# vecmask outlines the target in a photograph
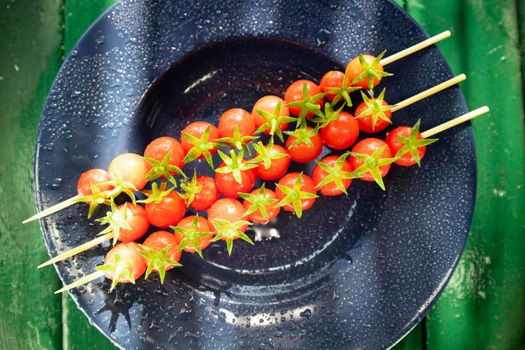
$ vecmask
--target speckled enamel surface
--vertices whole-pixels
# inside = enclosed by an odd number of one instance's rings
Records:
[[[237,241],[232,256],[228,258],[223,244],[215,243],[206,252],[206,262],[194,256],[183,257],[184,268],[169,272],[163,287],[155,276],[132,285],[121,285],[110,295],[108,282],[100,280],[71,292],[73,298],[97,328],[121,347],[134,349],[167,348],[216,349],[374,349],[388,347],[409,331],[424,315],[446,283],[464,247],[471,220],[475,187],[475,158],[470,126],[461,126],[440,135],[440,141],[429,148],[420,168],[393,167],[386,180],[387,192],[370,183],[354,181],[347,197],[323,198],[300,221],[285,212],[267,227],[256,227],[249,235],[279,237],[258,241],[254,247]],[[74,195],[79,173],[93,167],[106,167],[113,156],[126,151],[141,153],[151,139],[165,134],[177,137],[188,122],[203,119],[214,123],[226,108],[241,107],[250,111],[255,100],[268,93],[282,95],[288,83],[298,78],[319,80],[325,71],[342,66],[360,52],[378,53],[385,49],[392,54],[427,37],[399,8],[387,1],[173,1],[120,1],[87,32],[62,67],[51,92],[41,122],[36,153],[35,190],[40,210]],[[387,100],[393,104],[453,76],[437,48],[431,48],[388,66],[395,75],[384,79]],[[41,221],[46,243],[52,256],[95,236],[101,226],[85,219],[86,206],[77,205]],[[394,125],[410,125],[422,117],[422,131],[467,111],[460,89],[455,87],[394,114]],[[106,244],[56,266],[62,280],[67,283],[93,271],[109,248]],[[293,168],[311,174],[311,166]],[[193,166],[205,171],[201,163],[186,167],[189,173]]]

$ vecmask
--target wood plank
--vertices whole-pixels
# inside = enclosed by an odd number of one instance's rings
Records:
[[[64,49],[66,54],[71,50],[82,35],[89,27],[109,6],[113,4],[116,0],[64,0]]]
[[[521,52],[520,50],[521,60],[521,89],[525,95],[525,0],[518,0],[518,24],[520,40],[520,44]],[[524,98],[524,110],[525,108],[525,96]]]
[[[37,270],[35,266],[47,257],[40,231],[37,223],[22,226],[21,221],[35,212],[35,203],[32,190],[33,158],[37,127],[47,93],[61,62],[61,0],[43,0],[37,1],[2,1],[0,12],[0,26],[3,30],[0,39],[0,128],[2,135],[0,146],[0,229],[0,307],[2,314],[0,321],[0,349],[43,349],[60,348],[62,334],[60,297],[54,296],[53,291],[60,285],[54,269]]]
[[[96,349],[98,350],[111,349],[117,348],[91,324],[82,312],[81,313],[67,293],[63,298],[63,308],[62,312],[63,318],[63,350],[75,350]]]
[[[102,350],[116,348],[96,328],[92,326],[82,312],[80,312],[67,293],[64,293],[63,298],[63,348],[68,350],[85,349],[88,343],[90,349]],[[65,0],[64,5],[64,47],[66,56],[74,46],[78,40],[88,27],[97,19],[99,15],[111,5],[116,0]]]
[[[434,1],[430,0],[407,0],[408,10],[430,32],[437,32],[450,27],[455,35],[441,46],[455,73],[465,72],[469,78],[462,86],[471,109],[486,104],[491,107],[492,115],[473,122],[478,160],[478,183],[477,202],[471,234],[461,262],[444,294],[429,315],[427,322],[428,349],[463,349],[475,347],[482,349],[518,349],[525,343],[525,263],[525,215],[525,178],[523,112],[522,90],[520,78],[520,58],[518,46],[517,7],[520,1],[482,0],[477,1],[465,0]]]
[[[424,350],[424,336],[425,320],[421,321],[416,327],[393,348],[393,350]]]
[[[399,6],[403,8],[405,8],[405,0],[394,0],[395,3]]]

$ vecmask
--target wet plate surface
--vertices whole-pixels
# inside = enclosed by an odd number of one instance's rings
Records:
[[[314,209],[307,212],[300,221],[285,213],[269,225],[252,229],[251,236],[274,238],[257,241],[255,247],[238,242],[230,258],[220,242],[207,249],[205,261],[192,256],[183,256],[183,268],[169,272],[166,284],[161,286],[156,278],[138,281],[136,286],[122,285],[109,295],[107,281],[100,280],[70,293],[95,326],[122,348],[189,348],[212,349],[253,348],[384,348],[396,342],[418,322],[443,288],[463,249],[471,219],[475,187],[475,157],[470,127],[462,126],[441,134],[441,141],[430,147],[420,168],[393,168],[388,176],[386,193],[373,184],[354,181],[347,198],[320,198]],[[390,1],[354,1],[341,2],[289,1],[226,1],[211,4],[186,1],[122,1],[111,9],[84,36],[65,63],[50,94],[40,126],[36,158],[36,191],[39,210],[74,195],[78,175],[90,167],[106,167],[113,156],[126,151],[141,153],[151,139],[165,134],[178,137],[185,124],[200,119],[216,122],[221,112],[233,106],[250,110],[254,101],[265,94],[283,95],[286,85],[298,78],[319,79],[326,70],[339,67],[360,52],[396,52],[425,38],[424,32]],[[395,75],[384,80],[389,101],[397,102],[453,76],[437,48],[431,48],[388,66]],[[86,207],[78,205],[41,221],[47,245],[52,255],[92,238],[100,228],[85,218]],[[467,110],[457,86],[397,113],[393,123],[411,125],[421,116],[423,130]],[[64,283],[92,272],[108,250],[107,246],[94,249],[56,267]]]

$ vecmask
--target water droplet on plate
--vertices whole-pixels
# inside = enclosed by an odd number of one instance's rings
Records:
[[[310,309],[306,309],[300,313],[300,316],[304,318],[310,318],[312,314],[312,311]]]
[[[59,190],[62,184],[62,179],[60,178],[55,178],[51,180],[46,184],[46,187],[52,190]]]
[[[325,29],[320,29],[317,34],[317,38],[316,36],[317,42],[317,46],[320,47],[324,45],[329,41],[331,33],[329,30]]]

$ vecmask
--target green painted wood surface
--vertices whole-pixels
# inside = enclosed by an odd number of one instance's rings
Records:
[[[396,346],[396,350],[433,349],[515,349],[525,348],[525,215],[525,177],[522,78],[525,31],[525,2],[520,0],[396,0],[430,33],[437,33],[448,27],[454,31],[453,37],[439,45],[455,73],[465,72],[469,78],[462,86],[471,108],[486,104],[492,108],[491,119],[475,121],[474,128],[478,158],[478,195],[474,221],[466,252],[446,291],[426,319]],[[35,209],[31,192],[32,160],[37,124],[46,95],[63,57],[73,46],[83,32],[113,0],[38,0],[0,0],[0,120],[0,130],[7,131],[0,147],[0,249],[0,311],[0,349],[110,349],[114,348],[87,320],[66,294],[62,298],[51,295],[59,283],[52,269],[37,271],[34,266],[46,257],[37,224],[22,226],[18,223]],[[10,190],[18,185],[20,192],[15,194]]]
[[[518,349],[525,344],[525,217],[525,185],[523,103],[518,25],[518,2],[489,0],[481,1],[466,0],[456,1],[425,1],[407,0],[408,9],[430,32],[437,32],[447,25],[456,34],[443,45],[443,51],[455,72],[466,72],[469,77],[463,86],[467,101],[472,108],[487,104],[493,109],[489,120],[480,119],[473,122],[478,155],[478,179],[476,208],[470,237],[461,262],[444,294],[427,318],[427,340],[429,349]]]
[[[60,348],[62,337],[60,297],[53,295],[53,291],[59,284],[54,269],[37,271],[35,265],[47,257],[37,222],[23,227],[20,222],[35,211],[35,206],[32,191],[33,156],[36,133],[42,107],[51,84],[61,64],[61,45],[62,39],[60,1],[49,0],[27,1],[0,1],[0,103],[0,128],[2,135],[0,148],[0,349],[43,349]]]

